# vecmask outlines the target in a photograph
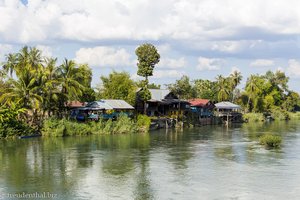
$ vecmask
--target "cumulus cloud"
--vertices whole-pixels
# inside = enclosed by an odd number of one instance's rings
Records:
[[[294,59],[290,59],[288,63],[287,74],[292,77],[295,78],[300,78],[300,62]]]
[[[0,44],[0,61],[2,61],[4,59],[5,55],[9,53],[12,49],[12,45],[4,44]]]
[[[250,66],[257,67],[267,67],[272,66],[274,65],[274,61],[273,60],[263,59],[257,59],[250,63]]]
[[[42,55],[48,57],[52,57],[52,48],[49,46],[41,45],[37,45],[36,48],[42,51]]]
[[[198,71],[202,71],[206,70],[211,71],[220,70],[220,66],[222,61],[221,59],[211,58],[199,57],[198,60],[198,64],[196,68]]]
[[[89,48],[83,48],[79,49],[76,53],[75,61],[79,63],[87,63],[91,66],[107,67],[111,66],[114,67],[127,66],[131,66],[133,65],[133,61],[131,61],[131,56],[125,49],[121,48],[116,49],[116,48],[107,47],[101,46],[97,46],[99,47]]]
[[[210,39],[224,39],[223,44],[217,44],[212,48],[230,52],[238,50],[236,42],[228,42],[229,38],[247,35],[242,27],[247,27],[261,29],[263,33],[268,33],[276,35],[299,34],[300,30],[299,22],[300,18],[298,8],[300,4],[299,0],[291,0],[287,4],[285,0],[277,0],[276,2],[269,0],[264,1],[256,0],[245,2],[238,0],[231,0],[228,7],[228,1],[210,0],[212,1],[186,0],[178,1],[174,0],[154,1],[149,0],[137,1],[130,0],[116,1],[94,0],[79,1],[67,0],[50,0],[46,1],[42,0],[28,0],[28,4],[25,6],[18,0],[12,0],[8,1],[0,0],[0,20],[1,24],[0,31],[0,37],[6,40],[16,40],[20,42],[41,41],[48,39],[61,39],[85,41],[97,41],[107,39],[156,40],[167,38],[179,40],[196,40],[197,42]]]
[[[183,57],[182,57],[178,59],[166,58],[162,58],[158,64],[157,66],[158,68],[175,69],[184,68],[186,64],[186,59]]]
[[[153,76],[154,79],[169,78],[179,78],[186,74],[184,71],[172,70],[155,70]]]

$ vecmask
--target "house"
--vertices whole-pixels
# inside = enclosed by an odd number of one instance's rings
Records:
[[[85,102],[75,101],[70,101],[66,103],[65,106],[70,109],[80,108],[85,106],[87,104]]]
[[[224,102],[220,102],[216,104],[215,105],[215,115],[219,117],[224,121],[229,122],[229,121],[234,122],[240,122],[242,121],[242,117],[241,108],[239,105],[226,101],[222,101]]]
[[[125,101],[124,100],[106,99],[101,99],[103,100],[95,101],[90,103],[85,107],[92,108],[99,108],[103,109],[103,113],[102,113],[101,117],[107,119],[114,119],[118,117],[121,113],[125,114],[128,116],[132,116],[134,111],[134,107],[129,104]]]
[[[80,121],[84,121],[88,119],[97,121],[99,118],[110,119],[115,119],[122,113],[128,116],[132,116],[133,115],[134,107],[129,104],[125,101],[124,100],[106,99],[102,99],[104,100],[94,101],[89,103],[84,107],[79,108],[72,111],[71,118],[74,118]]]
[[[207,118],[213,116],[213,111],[215,107],[215,106],[210,100],[206,99],[191,99],[190,101],[189,99],[190,106],[190,110],[194,113],[198,114],[201,118]]]
[[[140,98],[139,93],[140,90],[137,91],[136,104],[135,106],[138,113],[144,113],[144,106],[146,106],[146,112],[148,116],[165,116],[180,115],[189,108],[189,104],[187,101],[181,100],[173,93],[166,89],[149,89],[151,96],[151,98],[144,105],[144,101]]]

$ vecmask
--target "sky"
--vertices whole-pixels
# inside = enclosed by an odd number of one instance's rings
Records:
[[[253,0],[249,1],[231,0],[108,0],[0,0],[0,62],[5,62],[5,54],[17,52],[24,46],[34,46],[42,50],[45,56],[57,57],[59,65],[64,58],[73,59],[78,63],[87,63],[93,70],[93,86],[100,82],[100,75],[107,75],[113,71],[127,71],[133,79],[138,79],[135,50],[140,44],[151,43],[156,46],[161,56],[161,60],[154,70],[154,76],[150,78],[150,82],[163,85],[171,83],[187,74],[192,80],[199,79],[205,79],[214,80],[217,75],[221,74],[226,76],[235,70],[241,71],[243,78],[240,88],[243,88],[249,74],[263,74],[269,70],[275,72],[279,70],[284,72],[290,77],[289,88],[300,93],[300,0]]]

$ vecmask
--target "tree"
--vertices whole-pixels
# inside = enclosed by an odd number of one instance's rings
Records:
[[[230,74],[229,79],[230,77],[230,83],[231,89],[230,94],[231,92],[231,100],[234,101],[235,101],[236,97],[236,93],[239,91],[236,91],[237,87],[240,83],[242,79],[242,76],[240,71],[239,73],[236,69],[234,72]]]
[[[148,89],[160,89],[161,87],[162,86],[158,84],[157,86],[155,83],[150,83],[152,84],[148,84]],[[138,81],[137,80],[136,85],[138,88],[142,88],[144,84],[144,81]]]
[[[184,75],[180,78],[182,79],[176,80],[175,84],[170,84],[168,85],[168,89],[175,94],[180,98],[185,99],[189,99],[194,98],[196,97],[196,93],[194,87],[191,85],[189,77]]]
[[[198,79],[194,81],[194,89],[196,93],[196,96],[197,98],[208,99],[212,101],[217,101],[217,83],[214,81],[199,79]]]
[[[151,95],[149,97],[150,92],[148,89],[148,77],[153,75],[153,71],[155,66],[160,60],[160,55],[154,45],[147,43],[141,45],[137,48],[135,52],[138,58],[138,62],[137,64],[138,68],[137,75],[144,77],[145,77],[145,81],[143,83],[142,88],[140,94],[141,99],[144,101],[144,114],[146,114],[146,101],[150,99]]]
[[[137,88],[134,81],[130,79],[130,77],[129,73],[125,72],[118,72],[114,71],[111,73],[106,77],[107,76],[102,76],[100,77],[102,82],[102,87],[99,92],[98,97],[105,99],[120,99],[124,100],[129,103],[129,104],[134,105],[135,101],[135,97]]]
[[[222,76],[223,75],[218,75],[216,79],[217,81],[217,90],[218,94],[217,97],[218,101],[224,101],[229,100],[230,94],[230,84],[229,79]]]

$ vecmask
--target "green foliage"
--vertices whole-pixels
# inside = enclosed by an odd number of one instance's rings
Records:
[[[25,123],[20,120],[19,117],[22,114],[27,110],[23,108],[19,109],[13,104],[11,108],[4,107],[0,107],[0,138],[10,137],[13,136],[30,135],[36,132],[35,131],[35,130]]]
[[[117,134],[134,133],[138,131],[139,127],[137,123],[134,123],[134,121],[125,115],[120,115],[116,121],[109,120],[105,121],[101,120],[99,122],[81,123],[75,121],[71,121],[64,119],[56,119],[52,118],[45,120],[43,125],[42,132],[42,136],[51,136],[55,137],[70,136],[86,135],[95,134]]]
[[[93,100],[94,96],[93,91],[90,86],[92,75],[91,69],[86,65],[77,65],[74,61],[65,59],[63,63],[59,66],[56,66],[57,59],[44,57],[41,51],[36,48],[24,46],[19,52],[8,54],[4,63],[2,72],[4,72],[5,82],[5,87],[1,87],[0,96],[0,103],[10,106],[13,103],[17,103],[23,108],[27,108],[30,114],[27,119],[27,122],[32,124],[40,122],[47,113],[50,116],[55,113],[60,114],[64,111],[66,103],[73,100]]]
[[[245,113],[247,114],[243,114],[243,120],[251,123],[252,122],[263,122],[265,121],[265,117],[264,117],[263,113]]]
[[[290,119],[294,119],[299,120],[300,118],[300,112],[289,112]]]
[[[147,43],[140,45],[136,50],[135,52],[138,58],[138,64],[137,62],[138,69],[137,73],[138,75],[146,78],[147,81],[148,79],[148,77],[153,75],[153,70],[155,66],[160,60],[160,55],[157,50],[155,46],[151,44]]]
[[[213,101],[217,101],[217,83],[213,81],[200,79],[198,79],[194,81],[194,88],[196,95],[197,98],[208,99],[212,100]]]
[[[219,102],[222,101],[229,101],[230,99],[230,87],[231,89],[230,84],[230,79],[228,78],[223,77],[222,75],[218,75],[217,80],[217,99]]]
[[[282,142],[282,138],[279,136],[270,134],[266,134],[262,136],[259,139],[259,141],[261,145],[265,145],[268,148],[279,148]]]
[[[160,89],[161,87],[162,86],[158,84],[157,86],[155,83],[150,83],[152,84],[148,84],[148,89]],[[137,81],[136,84],[137,87],[140,88],[144,87],[145,81],[139,80],[141,81]]]
[[[278,107],[273,107],[271,110],[271,117],[275,119],[276,120],[288,120],[290,119],[289,112]]]
[[[196,96],[196,92],[193,86],[191,85],[190,80],[188,76],[185,75],[180,78],[182,79],[176,80],[175,84],[169,84],[168,86],[169,90],[175,94],[176,95],[180,97],[178,98],[184,99],[188,99],[195,98]]]
[[[146,101],[150,99],[151,99],[151,94],[148,88],[147,87],[143,87],[138,93],[139,96],[141,100]]]
[[[146,115],[138,115],[136,124],[139,131],[142,132],[148,132],[150,127],[151,122],[151,118]]]
[[[129,104],[134,105],[135,101],[135,97],[137,88],[133,80],[130,79],[130,77],[129,73],[125,72],[118,72],[114,71],[107,76],[109,77],[101,76],[102,83],[102,87],[99,92],[98,97],[104,99],[120,99],[124,100],[129,103]]]

